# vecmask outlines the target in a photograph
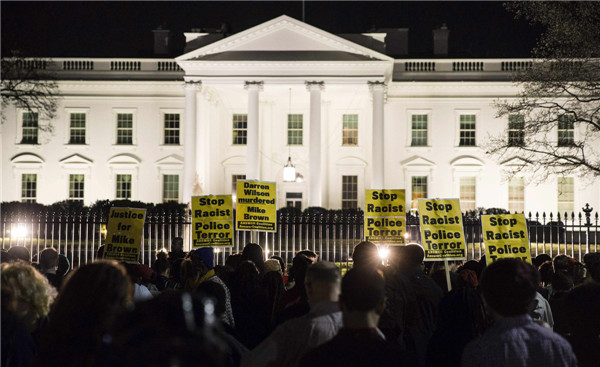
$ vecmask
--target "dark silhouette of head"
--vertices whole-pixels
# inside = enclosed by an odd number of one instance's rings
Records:
[[[402,261],[406,269],[411,269],[422,265],[424,258],[424,253],[423,249],[420,245],[416,244],[409,244],[400,248],[403,250],[401,251]]]
[[[548,254],[540,254],[533,259],[532,258],[532,262],[535,267],[539,269],[540,266],[546,262],[550,261],[551,263],[552,259]]]
[[[600,282],[600,253],[595,252],[593,253],[589,253],[584,255],[583,260],[586,267],[592,279],[597,282]]]
[[[486,268],[482,274],[481,285],[482,293],[489,307],[501,316],[515,316],[529,313],[530,312],[539,282],[539,275],[535,267],[519,259],[508,258],[499,260],[493,263]]]
[[[23,246],[14,246],[10,248],[9,247],[8,252],[11,256],[17,260],[23,261],[27,263],[31,263],[31,254],[29,250],[25,247]]]
[[[242,254],[242,260],[249,260],[253,262],[256,266],[261,274],[262,274],[264,266],[264,253],[262,247],[257,244],[253,243],[248,243],[244,248]]]
[[[238,253],[236,253],[228,256],[225,262],[225,265],[231,268],[232,271],[236,269],[239,264],[242,260],[242,255]]]
[[[65,276],[68,274],[71,269],[71,265],[69,259],[64,255],[59,253],[58,258],[58,266],[56,274],[58,275]]]
[[[46,248],[40,252],[39,257],[39,264],[41,272],[43,273],[47,271],[55,271],[58,266],[58,252],[53,248]]]
[[[297,286],[302,288],[298,289],[304,289],[304,284],[306,273],[308,267],[312,262],[303,255],[297,254],[292,261],[292,266],[289,272],[289,278],[295,282],[294,288]]]
[[[174,253],[182,253],[183,251],[184,245],[184,241],[182,237],[176,237],[172,240],[171,247],[171,251]]]
[[[360,268],[376,269],[381,263],[381,259],[377,247],[373,242],[363,241],[356,245],[353,252],[352,256],[353,262],[353,267]]]
[[[366,268],[354,268],[347,272],[342,281],[340,299],[342,306],[342,310],[353,311],[359,311],[364,312],[376,310],[385,297],[385,281],[378,271]]]
[[[313,263],[317,262],[318,258],[318,254],[312,250],[306,249],[298,252],[297,254],[303,255],[306,257]]]
[[[275,255],[274,255],[269,258],[274,259],[276,259],[280,264],[281,269],[283,274],[286,274],[287,270],[287,265],[281,256]]]

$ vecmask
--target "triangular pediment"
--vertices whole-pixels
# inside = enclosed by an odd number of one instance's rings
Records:
[[[502,162],[501,161],[501,165],[507,167],[518,167],[527,165],[528,163],[527,161],[520,157],[514,157]]]
[[[59,161],[63,165],[90,165],[94,162],[92,160],[78,154],[73,154],[73,155],[66,157]]]
[[[393,58],[307,24],[285,15],[276,18],[231,36],[189,52],[177,58],[177,62],[196,60],[224,61],[229,60],[254,60],[258,58],[268,56],[276,52],[282,52],[290,56],[302,59],[311,55],[317,61],[321,58],[328,60],[345,60],[352,59],[364,61],[368,60],[377,61],[393,61]]]
[[[403,166],[408,167],[431,167],[435,166],[435,163],[419,156],[413,156],[401,162],[400,162]]]
[[[167,167],[167,166],[171,167],[176,166],[183,166],[184,162],[183,157],[180,156],[175,154],[173,154],[156,161],[156,165],[159,166]]]

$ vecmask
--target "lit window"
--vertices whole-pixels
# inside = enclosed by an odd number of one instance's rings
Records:
[[[475,210],[476,206],[476,178],[471,176],[472,177],[460,177],[460,202],[462,211]]]
[[[303,114],[288,114],[288,145],[303,145]]]
[[[461,114],[460,117],[460,137],[459,146],[475,146],[476,144],[475,138],[476,134],[476,115],[472,114]]]
[[[571,115],[560,115],[558,118],[558,147],[568,147],[574,145],[574,117]]]
[[[28,203],[36,203],[37,183],[37,174],[22,174],[22,188],[21,201]]]
[[[412,202],[411,207],[414,209],[418,208],[418,199],[424,198],[428,198],[428,193],[427,176],[412,176],[411,181]]]
[[[358,145],[358,114],[344,114],[343,117],[343,131],[342,129],[343,140],[342,144],[345,146],[354,146]]]
[[[164,115],[164,145],[180,145],[180,114],[166,113]]]
[[[132,196],[132,174],[116,174],[116,199],[124,199],[129,200]]]
[[[509,115],[508,130],[508,145],[515,147],[524,146],[524,117],[521,115]]]
[[[122,145],[129,145],[133,144],[133,114],[129,113],[117,113],[117,144]]]
[[[84,198],[84,174],[69,174],[69,200],[78,201],[83,202]]]
[[[428,115],[424,114],[415,114],[411,116],[411,136],[412,134],[411,146],[427,146],[428,122]]]
[[[558,180],[558,209],[559,213],[566,213],[564,212],[572,213],[574,210],[574,177],[559,177]]]
[[[22,137],[21,144],[38,144],[38,113],[32,112],[23,112],[22,117]]]
[[[166,202],[172,201],[179,202],[179,175],[163,175],[163,201]]]
[[[342,176],[342,209],[351,208],[358,208],[358,176]]]
[[[524,213],[524,179],[521,177],[514,177],[509,180],[508,205],[508,209],[510,213]]]
[[[70,133],[69,144],[86,144],[86,113],[70,113]]]
[[[292,192],[287,192],[286,195],[286,207],[291,207],[296,208],[301,210],[302,208],[302,193]]]
[[[247,127],[248,123],[247,114],[233,114],[233,145],[247,145]]]

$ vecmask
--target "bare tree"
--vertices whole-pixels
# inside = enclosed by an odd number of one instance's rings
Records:
[[[53,72],[46,70],[50,62],[47,60],[39,58],[25,58],[16,53],[11,57],[1,58],[1,98],[2,110],[1,121],[5,121],[5,110],[9,105],[13,105],[26,111],[32,113],[37,113],[41,120],[49,121],[56,117],[58,102],[58,87]],[[51,132],[54,126],[51,123],[39,126],[40,130]]]
[[[516,14],[544,27],[545,30],[533,52],[534,59],[514,75],[514,80],[521,89],[517,99],[496,101],[497,117],[507,118],[508,123],[503,135],[490,137],[485,146],[488,153],[502,161],[517,157],[522,159],[524,164],[516,167],[511,173],[522,171],[530,172],[534,181],[543,181],[551,175],[576,175],[596,180],[600,174],[600,2],[537,2],[506,2],[505,7]]]

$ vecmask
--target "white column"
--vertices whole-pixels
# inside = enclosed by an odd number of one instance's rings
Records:
[[[384,189],[384,98],[385,84],[382,82],[369,82],[369,86],[372,93],[373,124],[372,135],[372,175],[371,188],[376,189]]]
[[[322,169],[321,144],[321,91],[324,87],[324,82],[318,82],[312,81],[306,83],[307,89],[310,93],[310,108],[309,163],[309,207],[322,207],[322,180],[321,173]]]
[[[249,82],[245,82],[245,87],[248,91],[248,115],[247,138],[247,161],[246,178],[249,179],[260,180],[260,166],[259,162],[260,158],[259,153],[259,91],[262,90],[263,82],[261,81],[257,81]]]
[[[196,139],[196,97],[197,93],[201,88],[201,82],[186,82],[185,87],[185,121],[184,154],[183,190],[183,194],[182,199],[184,203],[189,203],[191,199],[193,188],[197,173],[196,166],[196,148],[197,144]]]

